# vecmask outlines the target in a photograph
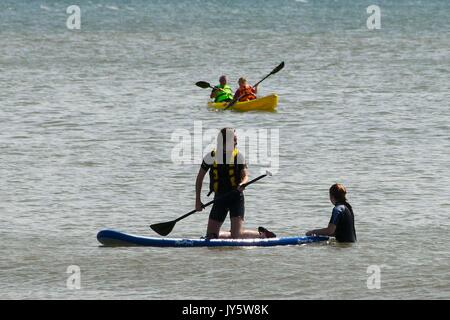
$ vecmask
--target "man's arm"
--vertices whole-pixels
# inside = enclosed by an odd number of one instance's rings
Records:
[[[317,235],[333,236],[335,235],[336,225],[329,223],[327,228],[317,229],[306,232],[306,236]]]
[[[225,91],[222,88],[218,87],[214,87],[210,95],[210,98],[215,98],[217,94],[218,91]]]
[[[201,167],[198,173],[196,180],[196,202],[195,207],[197,211],[202,211],[203,209],[201,201],[201,192],[202,188],[203,180],[207,172],[204,168]]]
[[[245,168],[243,168],[240,173],[241,177],[241,181],[238,187],[238,189],[241,193],[244,189],[246,189],[241,186],[247,183],[249,179],[248,174],[248,170]]]

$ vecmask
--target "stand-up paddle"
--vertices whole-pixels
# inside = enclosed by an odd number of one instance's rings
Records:
[[[197,212],[196,210],[193,210],[174,220],[167,222],[159,223],[150,225],[150,228],[156,232],[157,233],[163,236],[167,236],[172,230],[177,222]],[[266,172],[266,173],[254,179],[243,185],[245,187],[246,187],[255,182],[267,176],[272,176],[271,172],[267,171]],[[229,192],[224,195],[213,200],[207,203],[202,206],[204,208],[214,203],[215,202],[228,196],[235,192],[236,192],[236,190],[232,190],[234,191]]]
[[[254,87],[258,86],[260,83],[270,76],[277,73],[278,72],[282,69],[284,68],[284,61],[283,61],[267,75],[253,86]],[[223,109],[226,110],[235,105],[243,96],[241,96],[239,97],[234,99]]]

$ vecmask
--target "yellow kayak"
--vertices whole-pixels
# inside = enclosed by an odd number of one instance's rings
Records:
[[[271,94],[271,95],[260,98],[253,100],[242,102],[238,102],[233,106],[228,109],[239,111],[257,111],[255,110],[264,111],[270,111],[272,112],[276,110],[278,102],[278,96],[275,94]],[[218,109],[224,109],[229,104],[225,102],[219,103],[209,102],[207,107]]]

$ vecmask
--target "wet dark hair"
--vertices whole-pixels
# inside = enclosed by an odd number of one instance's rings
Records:
[[[346,198],[346,194],[347,192],[345,187],[341,184],[336,183],[331,186],[329,190],[330,195],[334,197],[334,199],[338,202],[343,202],[343,203],[347,202]]]

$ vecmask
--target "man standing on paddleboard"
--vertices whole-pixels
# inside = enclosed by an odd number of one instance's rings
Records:
[[[210,194],[214,192],[216,201],[213,205],[209,217],[206,236],[208,238],[267,238],[276,237],[275,234],[260,226],[258,230],[244,230],[244,223],[245,206],[244,201],[244,184],[248,182],[248,177],[247,166],[244,156],[237,150],[237,137],[234,128],[224,128],[218,133],[217,144],[217,148],[206,155],[203,159],[196,181],[196,202],[195,206],[197,211],[203,211],[203,206],[201,199],[201,191],[204,177],[209,170],[210,176]],[[230,211],[231,229],[229,232],[219,231],[228,213]]]

